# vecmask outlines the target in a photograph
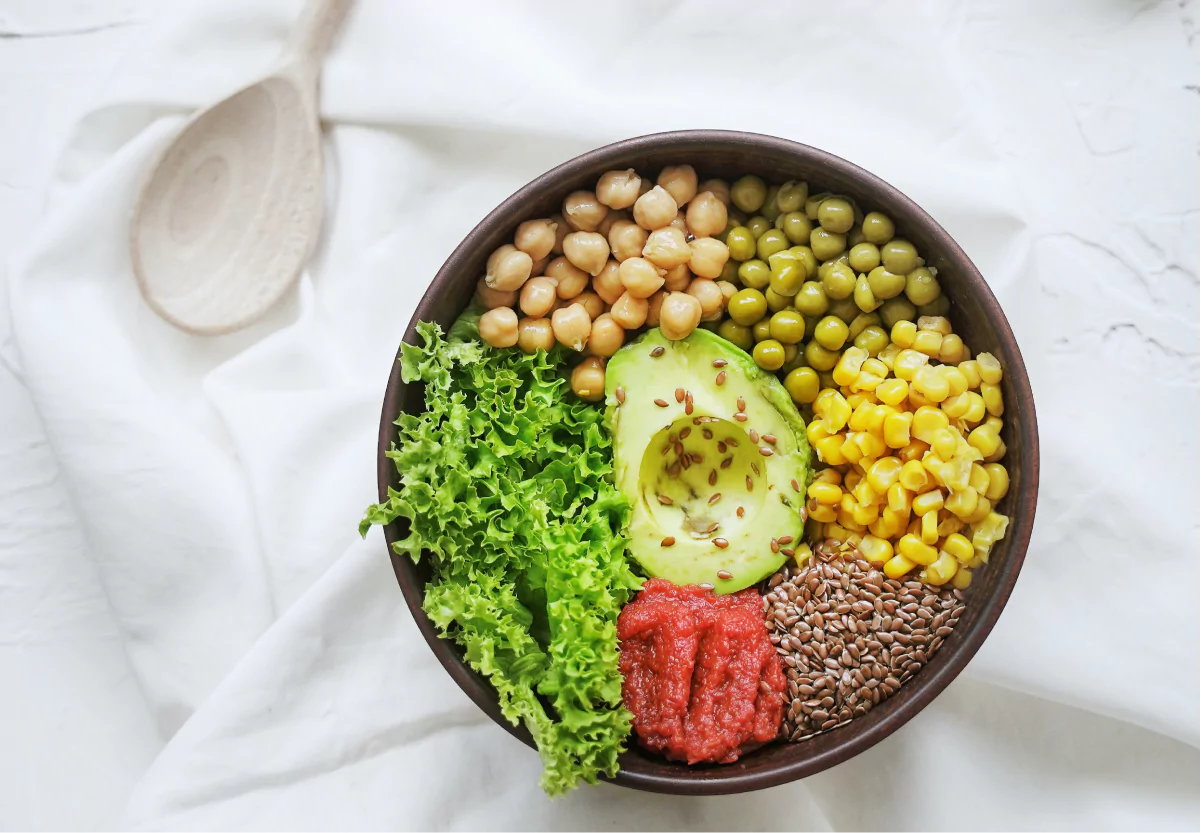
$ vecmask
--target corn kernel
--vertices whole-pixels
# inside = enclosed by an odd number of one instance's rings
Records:
[[[883,435],[885,443],[889,448],[898,449],[907,446],[910,442],[910,427],[913,415],[907,412],[891,414],[885,418],[883,428]]]
[[[867,370],[861,370],[852,385],[853,390],[860,391],[873,391],[881,382],[885,380],[886,376],[866,371]]]
[[[836,505],[841,501],[843,493],[839,487],[828,482],[814,481],[808,488],[807,494],[819,504],[828,505]]]
[[[965,393],[968,388],[968,381],[966,375],[956,367],[944,364],[940,367],[940,371],[947,382],[949,389],[949,397],[956,396]]]
[[[889,559],[883,566],[883,571],[888,578],[897,579],[901,578],[917,565],[904,556],[899,554]]]
[[[985,427],[999,435],[1004,425],[1003,421],[999,417],[991,416],[984,421],[984,427]]]
[[[836,382],[841,385],[850,385],[856,378],[864,362],[869,356],[866,350],[853,346],[846,349],[833,370],[833,375]]]
[[[832,538],[840,543],[848,540],[853,533],[853,530],[848,529],[837,524],[828,524],[825,533],[828,538]]]
[[[954,533],[946,536],[942,544],[942,550],[949,553],[958,560],[965,564],[969,562],[974,555],[974,548],[969,540],[964,536],[958,533]]]
[[[852,409],[856,409],[861,405],[866,403],[872,405],[878,404],[878,401],[872,391],[865,390],[861,391],[848,388],[850,393],[846,394],[847,401],[852,407]]]
[[[832,466],[845,464],[847,460],[840,451],[846,437],[840,434],[834,434],[818,440],[812,446],[822,462]]]
[[[823,422],[819,419],[815,419],[810,421],[806,427],[806,435],[810,446],[813,446],[821,439],[831,436],[830,432],[826,430]]]
[[[913,388],[933,402],[940,402],[947,398],[950,392],[950,386],[943,374],[938,367],[928,365],[918,369],[913,380]]]
[[[873,464],[866,476],[866,481],[875,493],[882,495],[886,494],[891,486],[896,483],[903,465],[902,461],[894,457],[883,457]]]
[[[981,379],[978,362],[975,360],[967,360],[959,363],[958,368],[964,373],[968,380],[969,385],[969,389],[977,389],[981,383]]]
[[[838,506],[840,510],[849,513],[853,510],[854,506],[857,504],[857,500],[852,490],[849,489],[840,495]]]
[[[898,413],[896,409],[890,406],[881,404],[875,404],[868,421],[867,430],[871,432],[882,439],[884,436],[884,423],[888,416]]]
[[[921,517],[915,517],[908,525],[905,530],[905,534],[920,539],[921,523]]]
[[[971,582],[972,573],[970,569],[966,567],[960,567],[950,582],[954,588],[961,590],[965,590],[970,586]]]
[[[872,487],[868,479],[863,477],[851,492],[857,502],[861,505],[875,505],[881,503],[884,499],[885,491],[877,492]]]
[[[858,546],[866,561],[880,566],[893,557],[894,552],[891,543],[874,535],[865,535]]]
[[[990,415],[998,417],[1004,413],[1004,408],[1002,392],[999,386],[984,382],[981,383],[980,390],[980,394],[984,402],[986,410]]]
[[[814,413],[821,417],[827,431],[833,434],[843,429],[852,413],[851,407],[842,394],[837,391],[823,391],[814,404]]]
[[[917,326],[918,330],[933,331],[945,336],[952,334],[952,328],[951,323],[948,318],[941,316],[920,316],[917,321]]]
[[[845,490],[850,491],[856,487],[862,478],[862,473],[854,468],[851,469],[844,474],[844,486]]]
[[[958,532],[963,529],[965,525],[963,521],[943,509],[940,513],[940,520],[938,528],[939,535],[944,537]]]
[[[985,352],[977,355],[976,360],[982,382],[993,385],[999,385],[1002,378],[1002,368],[998,359],[990,353]]]
[[[886,365],[891,372],[896,356],[902,348],[893,342],[891,342],[875,357]]]
[[[879,517],[879,507],[873,504],[869,505],[857,504],[851,513],[855,522],[863,526],[867,526],[876,521]]]
[[[912,382],[919,368],[928,364],[929,357],[919,352],[909,349],[905,349],[898,353],[894,362],[893,372],[895,376],[908,382]]]
[[[911,434],[916,438],[927,443],[932,443],[938,432],[949,427],[949,420],[946,414],[936,408],[923,406],[914,413]]]
[[[931,489],[914,497],[912,503],[912,511],[919,516],[924,516],[933,512],[937,518],[937,511],[943,507],[944,497],[941,491],[937,489]]]
[[[914,339],[912,348],[930,358],[937,358],[941,348],[943,338],[942,334],[934,331],[923,330],[919,330]]]
[[[840,507],[837,514],[837,524],[844,528],[849,533],[862,532],[866,529],[854,520],[853,513]],[[842,538],[839,540],[847,540],[847,538]]]
[[[938,551],[933,547],[923,542],[917,535],[907,534],[901,537],[897,545],[898,552],[914,563],[925,566],[933,563],[938,557]]]
[[[976,463],[971,464],[971,472],[969,478],[969,485],[979,493],[983,495],[987,489],[989,482],[988,474],[981,464]]]
[[[893,327],[890,336],[892,343],[903,349],[912,348],[917,332],[917,327],[915,323],[911,321],[902,320],[896,322]]]
[[[826,468],[817,472],[814,476],[814,482],[823,482],[838,485],[842,484],[842,475],[837,469],[831,468]]]
[[[1004,456],[1007,449],[1006,445],[1003,440],[998,439],[998,444],[996,449],[990,454],[984,456],[983,458],[985,461],[990,463],[1000,461]]]
[[[808,514],[810,519],[820,523],[830,523],[835,521],[838,516],[834,507],[811,503],[807,505]]]
[[[936,586],[940,586],[951,580],[959,569],[959,562],[949,553],[941,552],[935,562],[928,566],[926,572],[926,581]]]
[[[879,375],[886,378],[889,374],[889,370],[887,366],[877,358],[866,359],[861,367],[861,372],[869,372],[875,375]]]
[[[999,448],[1001,442],[997,433],[986,426],[981,426],[972,430],[968,436],[968,443],[972,446],[980,451],[982,455],[986,458]]]
[[[969,488],[958,491],[953,491],[945,501],[946,508],[958,517],[966,521],[975,511],[978,501],[978,494],[975,490]]]
[[[861,459],[869,459],[873,461],[886,453],[887,447],[882,439],[869,432],[856,432],[855,439],[861,451]]]
[[[935,512],[921,516],[920,537],[923,542],[932,546],[937,545],[939,538],[937,531],[937,513]]]
[[[964,519],[966,523],[971,524],[979,523],[986,519],[991,512],[992,506],[991,502],[986,497],[978,494],[976,506],[972,513]]]
[[[1007,469],[1002,465],[995,463],[989,463],[982,466],[988,477],[989,483],[982,493],[994,504],[1000,501],[1008,492],[1010,479]]]
[[[909,406],[912,410],[916,410],[920,407],[937,407],[939,403],[934,401],[918,390],[911,383],[908,399]]]
[[[956,452],[958,445],[959,434],[953,429],[949,427],[938,430],[934,433],[930,444],[932,449],[937,455],[945,460],[949,460],[953,458]]]
[[[875,394],[881,402],[894,407],[902,404],[908,395],[908,384],[905,380],[896,378],[889,378],[875,388]]]
[[[970,403],[969,394],[965,392],[957,395],[951,395],[940,404],[940,407],[947,416],[951,419],[960,419],[964,417],[968,410]]]
[[[966,395],[968,398],[968,408],[966,413],[962,417],[966,422],[973,423],[977,423],[984,419],[986,412],[986,407],[983,399],[981,395],[974,391],[969,391]]]
[[[920,460],[929,449],[929,445],[919,440],[911,440],[907,446],[898,450],[896,456],[906,463],[912,460]]]
[[[906,517],[906,521],[911,508],[914,492],[901,484],[899,481],[890,486],[887,492],[887,502],[890,509],[898,513],[903,513]]]
[[[950,365],[956,365],[966,358],[964,346],[962,339],[956,334],[945,335],[940,350],[939,359],[942,363]]]
[[[894,510],[886,507],[881,513],[880,519],[875,526],[875,534],[891,540],[898,538],[904,533],[910,517],[907,509],[903,512]]]
[[[808,543],[801,542],[794,547],[794,559],[797,565],[802,567],[808,562],[812,555],[812,551]]]
[[[847,426],[850,430],[857,431],[867,431],[869,416],[875,406],[867,402],[861,402],[855,409],[848,421]]]
[[[983,563],[987,563],[990,551],[995,542],[1003,538],[1006,533],[1009,521],[1007,516],[993,512],[982,522],[973,527],[972,543],[977,556]]]

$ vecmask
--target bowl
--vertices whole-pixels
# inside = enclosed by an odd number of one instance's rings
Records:
[[[961,672],[993,628],[1014,587],[1026,553],[1034,520],[1039,474],[1039,451],[1034,402],[1025,365],[1006,317],[978,269],[945,230],[921,208],[894,187],[856,165],[818,149],[776,137],[729,131],[691,130],[648,135],[622,141],[583,154],[543,174],[503,202],[466,236],[435,276],[407,328],[404,341],[417,344],[416,322],[436,320],[445,330],[469,304],[489,253],[510,239],[520,221],[557,213],[565,196],[577,188],[591,189],[606,170],[632,168],[650,174],[669,164],[693,164],[701,179],[756,174],[768,181],[808,180],[813,189],[847,194],[868,210],[882,210],[894,219],[898,234],[912,241],[930,265],[937,266],[943,291],[950,298],[955,329],[976,352],[991,351],[1005,368],[1003,387],[1007,415],[1003,432],[1012,487],[997,509],[1012,518],[1007,536],[995,546],[988,565],[974,574],[965,614],[930,662],[892,697],[848,725],[799,743],[772,743],[746,755],[734,764],[690,767],[648,753],[632,742],[622,756],[614,783],[643,790],[686,795],[728,794],[766,788],[799,779],[841,763],[886,738],[923,709]],[[507,731],[533,748],[528,732],[502,718],[492,686],[467,666],[457,645],[440,637],[421,607],[428,569],[390,551],[393,567],[405,599],[425,639],[447,672],[477,705]],[[422,390],[403,383],[396,361],[386,387],[378,441],[378,489],[383,501],[389,487],[399,488],[393,464],[384,454],[397,438],[394,421],[398,413],[423,411]],[[384,528],[389,545],[408,534],[400,521]]]

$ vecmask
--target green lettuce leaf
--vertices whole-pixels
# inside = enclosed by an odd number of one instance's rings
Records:
[[[630,732],[630,716],[622,704],[616,633],[616,615],[642,581],[631,570],[625,555],[629,503],[613,486],[610,440],[599,408],[570,399],[561,372],[564,357],[559,350],[531,355],[488,347],[477,341],[478,310],[468,310],[444,339],[437,324],[419,324],[420,346],[404,345],[401,358],[403,380],[425,384],[426,413],[398,417],[399,441],[389,452],[404,488],[390,491],[386,501],[369,507],[359,529],[407,519],[409,535],[394,544],[395,551],[416,561],[429,558],[434,574],[426,589],[424,609],[443,634],[463,647],[468,663],[496,686],[503,715],[513,723],[523,722],[537,743],[544,766],[542,787],[553,796],[617,771],[617,758]]]

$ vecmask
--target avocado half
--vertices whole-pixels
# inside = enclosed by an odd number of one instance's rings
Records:
[[[649,574],[681,585],[709,583],[721,594],[749,587],[779,569],[788,556],[772,549],[772,541],[791,535],[793,547],[802,540],[804,495],[811,478],[811,455],[803,420],[779,379],[758,367],[747,353],[712,332],[698,329],[682,341],[667,340],[656,327],[617,352],[606,365],[606,416],[613,439],[616,485],[633,503],[628,539],[630,554]],[[677,399],[678,389],[687,393],[682,402]]]

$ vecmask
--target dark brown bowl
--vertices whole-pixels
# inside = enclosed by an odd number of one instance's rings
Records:
[[[976,352],[991,351],[1004,365],[1006,464],[1011,474],[1011,489],[998,509],[1012,518],[1007,536],[995,547],[988,565],[974,574],[966,613],[928,665],[889,700],[848,725],[802,743],[777,743],[761,748],[731,765],[690,767],[646,753],[633,744],[621,756],[615,783],[649,791],[693,795],[729,794],[765,788],[802,778],[843,762],[889,736],[935,698],[967,664],[993,628],[1014,587],[1027,550],[1034,520],[1039,474],[1039,448],[1034,403],[1024,362],[1004,313],[978,269],[938,223],[896,188],[849,162],[815,148],[774,137],[730,131],[695,130],[655,134],[622,141],[588,152],[547,172],[507,199],[472,230],[440,269],[417,308],[403,339],[416,344],[415,323],[433,319],[446,329],[469,304],[489,253],[510,239],[520,221],[559,212],[563,198],[574,189],[592,188],[605,170],[633,168],[650,175],[669,164],[693,164],[702,179],[756,174],[769,181],[808,180],[814,190],[848,194],[867,210],[881,210],[893,217],[899,234],[912,241],[930,265],[938,266],[941,286],[952,302],[955,329]],[[456,644],[441,638],[421,608],[427,569],[392,553],[393,567],[407,603],[429,645],[452,678],[494,721],[528,745],[534,746],[525,728],[512,726],[501,715],[492,686],[466,665]],[[401,411],[419,413],[424,409],[420,391],[402,383],[398,361],[390,374],[383,405],[378,444],[378,486],[381,501],[396,482],[394,466],[385,454],[397,437],[393,421]],[[398,521],[384,529],[389,546],[407,533]]]

